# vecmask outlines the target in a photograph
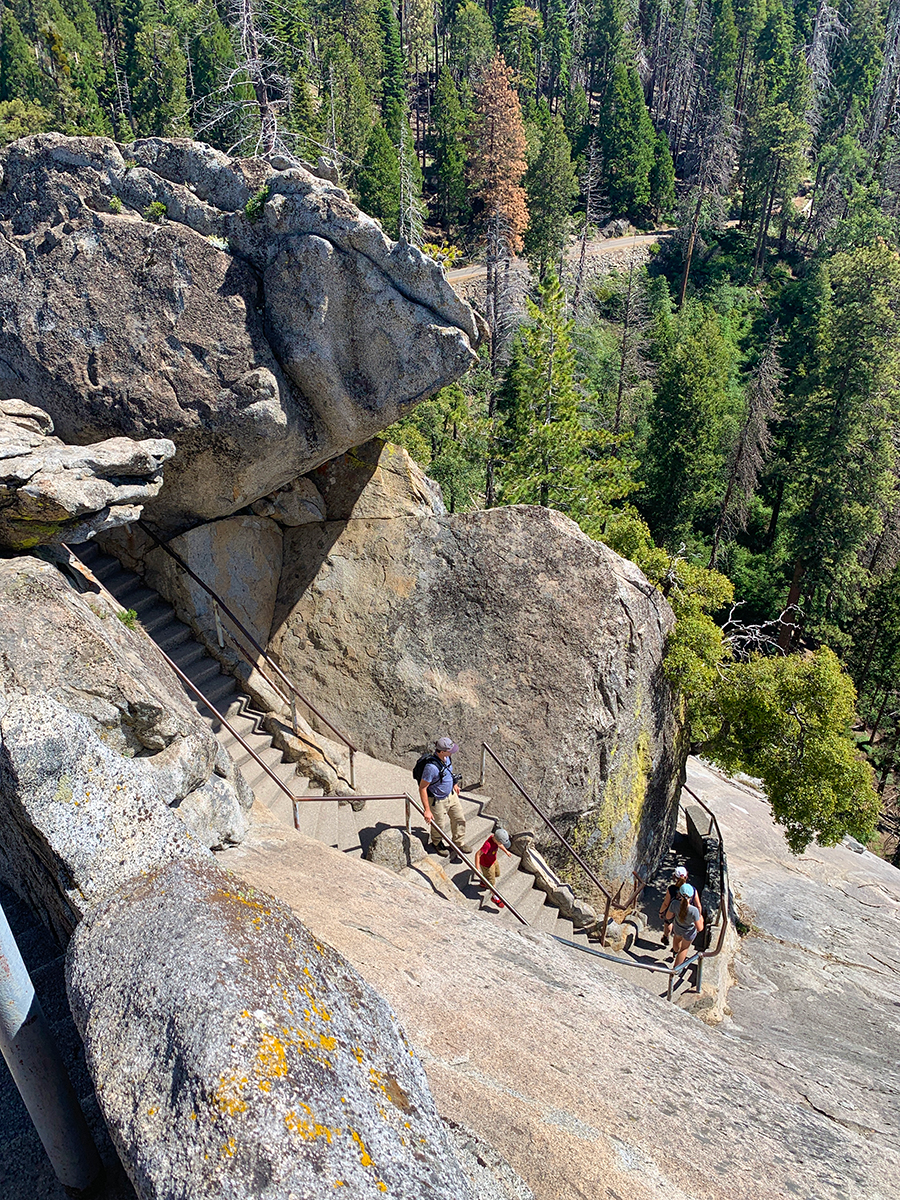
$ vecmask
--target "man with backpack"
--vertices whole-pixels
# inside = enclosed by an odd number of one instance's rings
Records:
[[[460,749],[449,737],[442,737],[435,742],[433,754],[421,757],[412,772],[419,785],[419,793],[426,821],[429,825],[431,846],[441,857],[450,855],[450,850],[443,842],[441,832],[449,832],[457,846],[463,849],[466,832],[466,823],[459,797],[459,783],[452,770],[452,755]]]

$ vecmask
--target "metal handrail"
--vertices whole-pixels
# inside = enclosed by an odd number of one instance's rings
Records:
[[[523,926],[529,927],[529,922],[518,911],[484,875],[469,858],[466,853],[445,831],[441,830],[441,836],[469,869],[489,888],[492,894],[498,897]],[[411,835],[411,824],[410,811],[412,806],[426,820],[424,807],[407,792],[392,795],[358,796],[353,799],[367,801],[404,800],[406,805],[406,832]],[[346,800],[345,797],[331,796],[297,798],[303,800],[329,801]],[[295,828],[299,829],[297,818],[296,804],[293,812]]]
[[[702,952],[702,957],[709,958],[717,956],[721,951],[724,942],[724,938],[729,922],[729,908],[730,884],[728,872],[727,861],[724,850],[724,841],[716,815],[691,788],[683,783],[682,790],[687,792],[711,818],[712,825],[715,829],[719,848],[719,866],[721,882],[721,892],[719,912],[724,915],[716,948],[713,952],[707,950]]]
[[[176,550],[164,541],[142,520],[137,520],[137,526],[210,596],[213,602],[213,610],[220,648],[223,648],[222,629],[218,610],[223,612],[287,688],[290,701],[294,734],[299,737],[297,724],[296,699],[300,700],[349,750],[350,785],[355,789],[355,769],[354,756],[358,749],[345,734],[335,727],[297,687],[229,607],[208,584],[193,571]],[[231,635],[234,643],[249,665],[259,671],[268,684],[280,695],[279,687],[271,682],[260,669],[258,664],[240,643],[238,639]]]
[[[483,785],[486,771],[486,756],[490,755],[495,763],[559,841],[582,868],[590,880],[605,898],[604,916],[601,929],[600,944],[604,946],[611,908],[615,902],[612,895],[590,867],[539,806],[525,790],[519,781],[487,743],[482,742],[481,777],[476,787]],[[632,896],[624,910],[626,914],[631,911],[646,882],[637,872],[632,872],[636,881]]]

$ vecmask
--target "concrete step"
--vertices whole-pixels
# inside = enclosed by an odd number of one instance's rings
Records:
[[[267,806],[281,825],[293,828],[293,807],[290,796],[310,794],[309,781],[297,775],[295,765],[284,761],[262,724],[262,715],[254,712],[235,681],[193,636],[191,629],[177,618],[171,606],[137,576],[90,543],[78,548],[79,557],[124,609],[134,609],[143,628],[243,739],[244,744],[224,727],[201,699],[185,687],[189,700],[214,732],[261,803]],[[359,857],[380,828],[405,825],[405,805],[400,801],[370,802],[361,812],[354,812],[350,805],[312,801],[298,806],[299,829],[327,845]],[[510,862],[504,864],[497,888],[531,925],[583,940],[545,901],[544,895],[533,886],[533,880]],[[357,793],[417,795],[410,770],[357,755]],[[489,813],[490,797],[466,791],[461,798],[466,821],[465,845],[473,856],[497,825]],[[506,922],[517,923],[508,911],[500,913],[476,887],[466,866],[437,857],[444,870],[453,878],[469,905]],[[412,815],[414,833],[427,844],[428,833],[418,813]],[[248,751],[256,753],[264,767]]]

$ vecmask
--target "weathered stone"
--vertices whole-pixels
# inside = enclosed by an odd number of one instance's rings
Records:
[[[315,483],[323,499],[329,522],[355,519],[390,519],[395,517],[445,515],[446,511],[439,486],[427,476],[403,448],[377,438],[322,465],[314,474]]]
[[[313,786],[322,788],[325,794],[352,796],[354,790],[350,787],[347,754],[340,752],[340,748],[315,734],[299,714],[297,719],[298,733],[294,732],[292,726],[271,713],[264,718],[264,727],[272,736],[273,744],[287,761],[296,763],[298,774],[305,776]]]
[[[21,139],[0,152],[4,184],[0,199],[0,397],[14,395],[47,408],[63,440],[84,443],[107,437],[169,436],[178,446],[161,491],[146,513],[167,528],[232,514],[371,436],[468,368],[480,335],[471,309],[457,298],[438,264],[407,244],[391,244],[376,222],[356,210],[345,192],[297,167],[282,171],[259,159],[233,160],[207,146],[185,140],[141,139],[123,150],[106,138],[68,138],[56,133]],[[158,224],[140,219],[150,204],[164,204],[167,218]],[[255,195],[263,208],[254,222],[244,209]]]
[[[729,844],[733,884],[755,910],[755,935],[745,938],[730,999],[735,1015],[715,1030],[665,1001],[667,979],[567,949],[545,934],[522,930],[410,889],[401,878],[286,830],[281,844],[269,830],[257,845],[251,837],[225,855],[233,869],[276,892],[318,936],[340,949],[392,1003],[422,1060],[441,1113],[483,1135],[541,1200],[787,1200],[895,1200],[900,1169],[896,1015],[900,989],[895,968],[900,954],[900,872],[869,854],[813,846],[799,859],[790,855],[766,803],[724,783],[713,798],[706,773],[693,761],[690,784],[715,808]],[[718,960],[706,961],[704,980]]]
[[[309,477],[302,477],[292,481],[283,488],[255,502],[252,506],[253,511],[260,516],[270,518],[285,526],[295,526],[326,520],[325,503],[314,482]]]
[[[474,1200],[475,1194],[461,1172],[428,1089],[426,1078],[388,1006],[338,954],[315,939],[285,906],[209,864],[177,863],[133,881],[85,916],[69,946],[67,972],[70,1001],[102,1109],[117,1150],[143,1200],[203,1200],[227,1196],[239,1200],[286,1200],[330,1196],[339,1188],[362,1200]]]
[[[281,529],[274,521],[256,516],[236,516],[198,526],[168,542],[191,570],[223,600],[261,646],[268,643],[282,561],[283,542]],[[217,640],[217,634],[212,597],[162,549],[151,549],[147,543],[143,561],[146,582],[172,604],[180,618],[189,623],[208,645]],[[252,648],[224,614],[220,613],[221,624],[230,637],[235,636],[253,653]]]
[[[467,901],[445,868],[442,861],[427,855],[397,873],[401,877],[427,893],[437,896],[459,907],[466,907]]]
[[[398,873],[418,863],[426,857],[426,852],[418,838],[412,837],[403,830],[395,828],[387,828],[380,831],[373,839],[366,851],[365,856],[369,861]]]
[[[28,557],[0,561],[0,708],[0,825],[0,876],[28,900],[60,937],[66,937],[84,909],[132,876],[173,856],[205,854],[204,847],[229,843],[241,836],[252,796],[145,633],[129,629],[116,617],[120,610],[101,593],[79,595],[54,565]],[[192,837],[172,805],[184,804]]]
[[[445,1118],[444,1123],[457,1157],[480,1200],[535,1200],[533,1192],[509,1164],[487,1141],[465,1125]]]
[[[662,655],[673,617],[667,603],[634,566],[582,533],[574,523],[553,510],[520,506],[461,515],[338,521],[288,530],[271,649],[289,675],[307,680],[326,710],[338,711],[369,754],[405,764],[439,732],[449,731],[462,748],[455,762],[464,773],[476,771],[481,740],[489,742],[546,810],[615,881],[655,861],[672,836],[678,753],[676,710],[663,675]],[[507,826],[531,825],[534,817],[498,772],[489,770],[487,788]]]
[[[83,541],[97,533],[136,520],[144,503],[158,493],[162,485],[162,464],[176,452],[173,443],[162,438],[137,442],[122,436],[89,446],[68,446],[52,435],[54,425],[45,411],[16,399],[0,400],[0,545],[16,550],[25,550],[41,544],[58,544],[64,540]]]

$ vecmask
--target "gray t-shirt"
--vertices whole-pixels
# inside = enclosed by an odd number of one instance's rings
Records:
[[[422,774],[422,782],[428,784],[428,796],[433,799],[438,800],[448,797],[453,790],[454,784],[452,766],[452,760],[448,760],[440,767],[434,762],[429,762],[424,766]]]
[[[666,915],[673,923],[674,932],[680,937],[690,939],[696,934],[696,924],[700,917],[700,912],[694,905],[688,904],[686,921],[683,925],[679,920],[680,902],[672,904]]]

